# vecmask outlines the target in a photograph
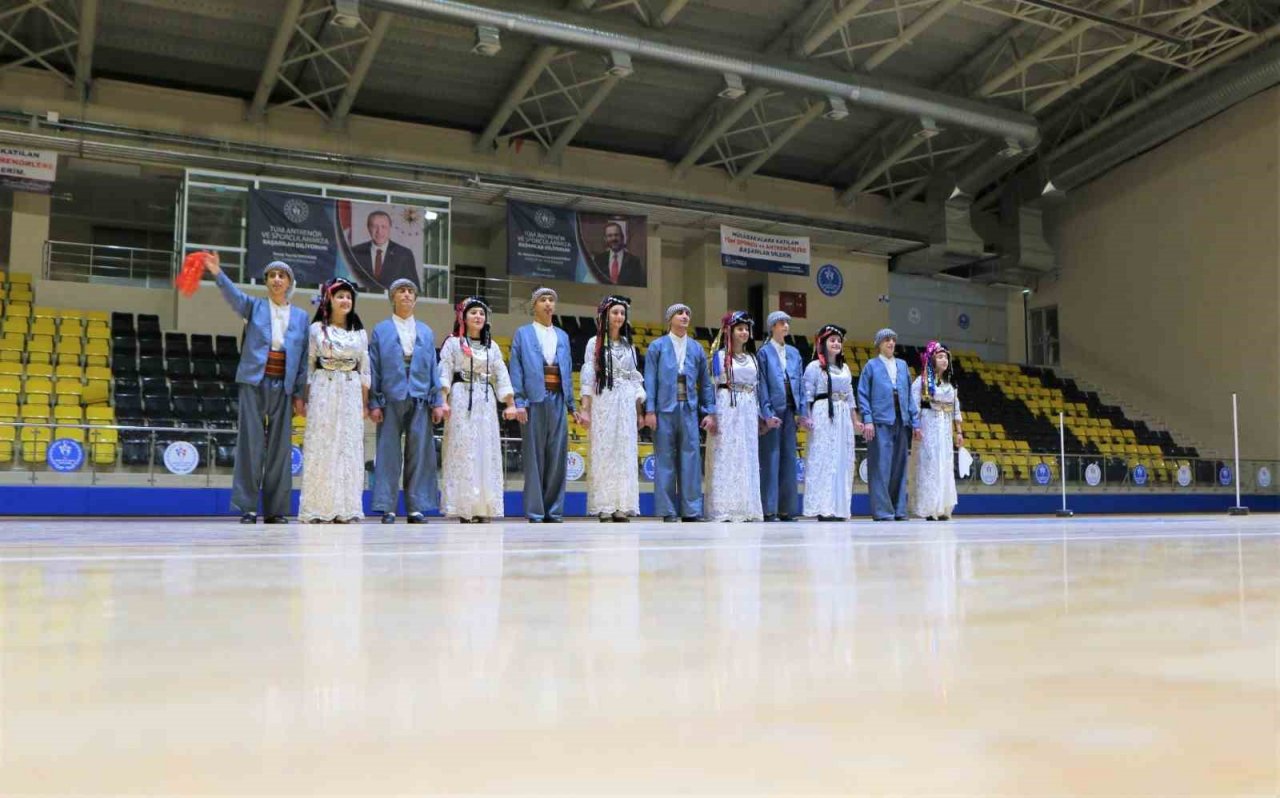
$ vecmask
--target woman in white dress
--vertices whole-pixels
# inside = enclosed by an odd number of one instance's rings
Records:
[[[638,420],[646,397],[643,377],[631,339],[632,334],[628,319],[630,299],[620,296],[608,296],[599,304],[597,316],[597,335],[587,341],[581,375],[581,422],[589,429],[590,453],[587,512],[598,516],[600,522],[628,522],[630,517],[639,515],[638,448]],[[602,339],[609,343],[603,347],[598,344]]]
[[[830,522],[847,520],[851,512],[854,453],[854,430],[859,423],[851,373],[842,354],[843,339],[847,331],[836,325],[826,325],[816,334],[815,359],[808,364],[803,375],[806,395],[811,397],[810,417],[813,427],[809,434],[805,461],[803,515]]]
[[[919,411],[922,440],[913,447],[909,472],[912,477],[910,508],[912,515],[930,520],[949,520],[958,501],[954,470],[954,447],[963,445],[961,426],[962,418],[948,350],[937,341],[931,341],[922,356],[921,372],[911,385],[911,401]]]
[[[752,336],[753,321],[745,311],[737,311],[723,316],[721,329],[713,345],[712,376],[716,391],[717,425],[708,440],[710,483],[708,495],[708,517],[714,521],[763,521],[760,485],[758,442],[762,424],[756,390],[758,376]]]
[[[362,503],[365,475],[364,446],[364,420],[370,381],[367,338],[363,325],[354,310],[356,286],[345,279],[335,278],[323,284],[318,295],[319,306],[309,332],[307,422],[304,435],[305,458],[298,519],[305,523],[339,523],[358,522],[364,515]]]
[[[491,341],[488,306],[479,298],[470,297],[458,303],[453,331],[441,348],[438,367],[441,384],[450,386],[442,409],[445,419],[441,492],[443,515],[457,517],[464,523],[481,523],[504,514],[504,471],[497,406],[498,401],[504,403],[503,418],[516,419],[514,391],[499,347]]]

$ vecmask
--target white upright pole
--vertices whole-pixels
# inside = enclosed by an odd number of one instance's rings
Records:
[[[1238,427],[1238,412],[1237,393],[1232,393],[1233,417],[1233,431],[1234,465],[1233,478],[1235,486],[1236,500],[1235,506],[1229,509],[1229,515],[1239,516],[1248,515],[1249,509],[1241,504]]]
[[[1073,517],[1073,512],[1067,508],[1066,487],[1065,431],[1064,413],[1060,411],[1059,415],[1060,437],[1060,477],[1062,496],[1062,508],[1055,514],[1059,517]]]

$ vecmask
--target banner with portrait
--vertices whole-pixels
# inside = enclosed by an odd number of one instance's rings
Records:
[[[248,242],[246,254],[246,278],[260,278],[269,262],[280,260],[290,265],[300,286],[315,286],[335,276],[352,280],[365,291],[381,292],[397,279],[411,279],[421,294],[424,241],[424,209],[415,206],[375,203],[254,189],[248,192]]]
[[[507,272],[512,276],[545,280],[562,280],[586,283],[643,287],[647,285],[647,219],[643,216],[587,212],[511,201],[507,205]]]

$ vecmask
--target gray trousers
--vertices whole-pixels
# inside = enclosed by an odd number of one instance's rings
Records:
[[[568,450],[568,435],[567,412],[563,395],[557,392],[539,402],[528,404],[528,422],[523,429],[522,448],[524,475],[523,505],[526,518],[539,521],[548,518],[562,518],[566,486],[566,461]]]
[[[427,400],[409,397],[401,401],[388,401],[383,409],[384,419],[377,427],[376,459],[371,507],[378,513],[397,512],[402,466],[406,512],[427,514],[438,510],[437,456],[430,418],[431,410]]]
[[[265,376],[259,385],[239,384],[238,433],[232,492],[232,506],[242,513],[258,512],[260,493],[262,500],[262,511],[265,516],[286,516],[290,514],[292,485],[291,456],[291,430],[292,408],[291,397],[285,393],[283,379]]]
[[[782,423],[779,428],[771,430],[758,439],[758,453],[760,468],[762,508],[765,515],[778,515],[792,517],[799,515],[799,502],[797,478],[797,424],[795,412],[787,409],[778,414]]]
[[[660,517],[679,516],[686,518],[700,518],[703,512],[703,497],[702,488],[703,472],[700,448],[699,421],[696,407],[691,400],[678,402],[675,412],[658,412],[657,417],[658,425],[654,435],[654,451],[656,456],[654,486],[654,498],[655,514]]]
[[[875,424],[876,435],[868,444],[868,467],[869,497],[873,519],[907,518],[907,466],[912,434],[911,427],[904,423],[889,424]]]

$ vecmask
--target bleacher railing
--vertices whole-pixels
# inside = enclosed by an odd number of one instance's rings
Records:
[[[84,462],[72,475],[88,476],[89,484],[97,484],[103,475],[133,475],[155,485],[159,476],[168,484],[213,486],[215,477],[224,485],[233,472],[232,460],[219,457],[217,447],[235,443],[236,429],[164,427],[0,420],[0,475],[10,478],[20,475],[31,484],[57,472],[43,458],[48,444],[58,437],[58,430],[78,430],[83,436]],[[1280,460],[1241,460],[1238,476],[1231,462],[1221,458],[1180,458],[1163,466],[1090,455],[1066,455],[1067,488],[1073,492],[1218,492],[1232,494],[1237,477],[1243,493],[1254,495],[1280,495]],[[1062,487],[1056,455],[1050,452],[1026,454],[1031,463],[1012,466],[1007,458],[975,458],[968,478],[956,477],[959,494],[988,492],[1055,493]],[[198,466],[188,475],[170,474],[164,464],[164,448],[177,439],[194,443],[199,455]],[[509,490],[522,479],[521,440],[516,437],[502,437],[503,463]],[[860,474],[866,451],[860,445],[856,450],[858,466],[854,481],[854,492],[865,494],[868,489]],[[370,430],[364,440],[366,462],[371,464],[376,448],[376,435]],[[570,489],[585,490],[592,465],[584,455],[585,471]],[[644,474],[643,453],[636,470],[643,486],[652,483]],[[110,447],[96,453],[94,445]],[[94,455],[109,451],[109,458]],[[571,449],[584,446],[571,442]],[[438,451],[443,449],[437,434]]]
[[[64,281],[132,285],[147,287],[168,287],[172,285],[175,272],[174,252],[165,250],[90,244],[51,240],[44,243],[42,275],[44,279]]]

